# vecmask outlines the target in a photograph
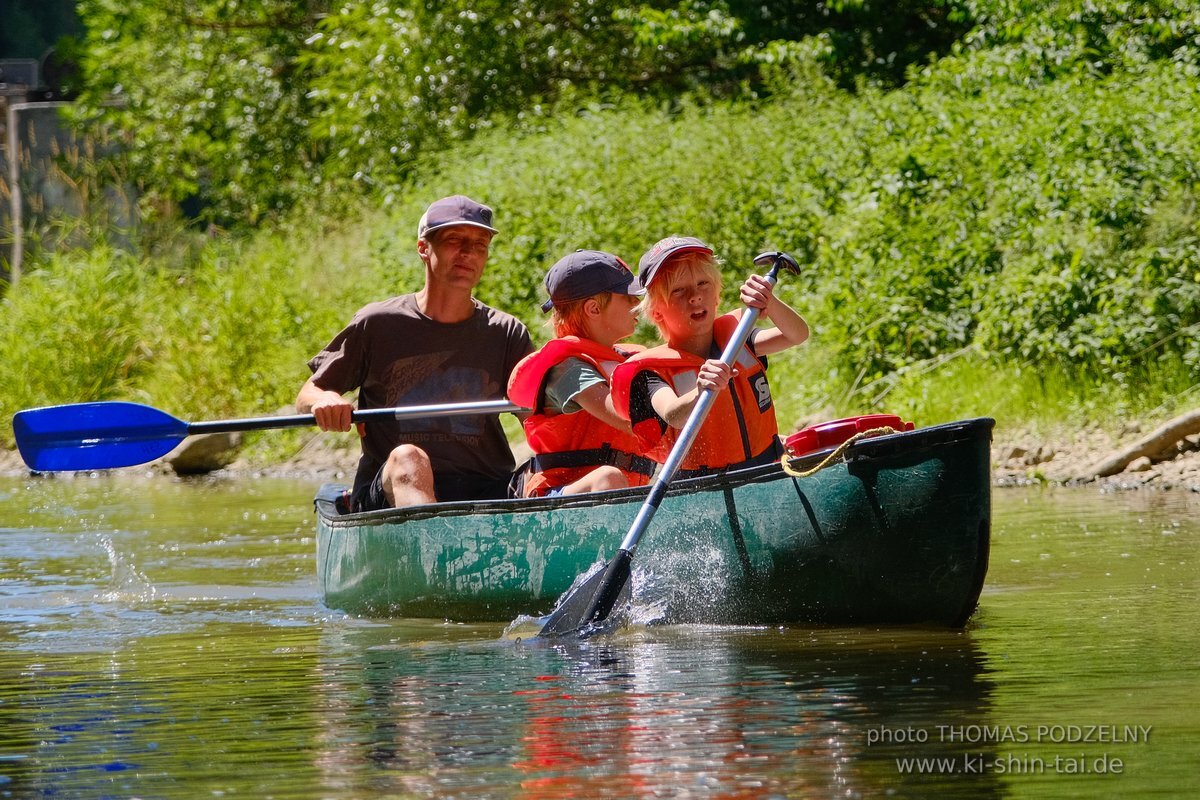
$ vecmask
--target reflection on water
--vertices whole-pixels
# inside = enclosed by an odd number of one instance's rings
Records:
[[[356,785],[355,776],[370,772],[375,790],[441,796],[499,796],[516,785],[522,797],[789,796],[870,796],[905,785],[889,758],[867,746],[869,728],[889,725],[897,707],[910,706],[944,718],[983,718],[989,692],[982,656],[969,633],[925,632],[793,631],[680,627],[628,632],[607,641],[569,645],[450,639],[417,643],[389,628],[337,631],[320,648],[333,660],[323,673],[327,709],[355,699],[326,719],[329,741],[323,779],[330,788]],[[929,754],[954,754],[964,748],[950,743],[933,747]],[[985,794],[977,782],[972,796]]]
[[[1198,497],[1171,493],[1105,496],[1083,491],[997,491],[992,565],[979,612],[967,630],[643,627],[578,644],[504,639],[502,626],[419,620],[357,620],[325,609],[316,600],[309,484],[288,481],[154,482],[118,477],[0,482],[0,797],[544,797],[1040,797],[1186,795],[1198,787],[1194,755],[1200,731],[1189,713],[1196,690]]]

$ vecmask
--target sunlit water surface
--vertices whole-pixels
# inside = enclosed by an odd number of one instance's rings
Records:
[[[1194,712],[1198,690],[1200,497],[1182,493],[1101,494],[1094,490],[997,490],[991,567],[979,611],[966,630],[644,627],[570,646],[517,641],[499,625],[466,625],[438,620],[361,620],[324,608],[317,597],[310,482],[266,480],[174,482],[121,476],[0,480],[0,797],[555,798],[719,797],[723,798],[1192,796],[1200,787],[1200,727]]]

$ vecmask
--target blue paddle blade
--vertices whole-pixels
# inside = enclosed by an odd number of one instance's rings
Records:
[[[142,464],[167,454],[187,435],[188,424],[160,410],[140,404],[114,401],[45,407],[20,411],[13,416],[13,428],[21,456],[30,469],[38,471],[70,471],[115,468]]]

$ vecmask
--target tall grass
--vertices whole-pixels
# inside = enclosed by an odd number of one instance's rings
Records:
[[[137,395],[153,359],[152,299],[158,293],[156,276],[125,254],[100,247],[89,252],[74,252],[52,257],[44,268],[27,275],[16,290],[5,296],[0,321],[0,385],[0,416],[7,418],[22,407]]]
[[[1200,398],[1200,384],[1182,362],[1168,360],[1152,363],[1124,382],[1116,382],[1099,373],[1089,374],[1057,367],[986,358],[975,351],[965,351],[957,357],[891,376],[889,381],[867,388],[875,394],[872,406],[892,411],[922,425],[976,416],[992,416],[999,421],[997,437],[1002,439],[1020,432],[1070,439],[1089,429],[1116,438],[1132,421],[1164,419],[1196,406]]]

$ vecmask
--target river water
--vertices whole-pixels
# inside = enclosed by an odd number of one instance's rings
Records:
[[[0,479],[0,797],[517,798],[1137,797],[1188,797],[1200,792],[1200,725],[1193,710],[1200,690],[1199,495],[1168,492],[1102,493],[1094,489],[996,489],[991,567],[978,611],[966,630],[649,627],[583,643],[549,646],[506,638],[503,625],[466,625],[437,620],[353,619],[320,605],[315,574],[311,481],[265,479],[177,481],[121,475]]]

